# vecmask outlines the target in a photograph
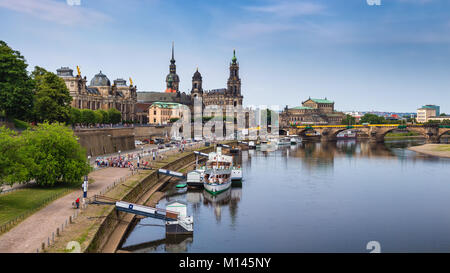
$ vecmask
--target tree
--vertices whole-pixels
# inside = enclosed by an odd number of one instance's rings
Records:
[[[98,111],[102,116],[102,118],[101,123],[106,124],[110,123],[109,118],[108,112],[104,110],[100,109],[95,111]]]
[[[386,121],[384,117],[376,116],[378,115],[366,113],[362,118],[361,116],[360,123],[378,124],[382,124],[386,123]]]
[[[343,125],[349,125],[356,124],[356,119],[352,116],[347,114],[343,119],[342,122]]]
[[[0,154],[3,156],[0,156],[0,185],[3,184],[12,185],[16,183],[24,183],[31,180],[30,166],[31,167],[35,165],[28,147],[24,145],[23,138],[20,137],[13,131],[4,127],[0,127]]]
[[[82,122],[81,119],[81,110],[77,108],[72,107],[70,110],[70,123],[73,125],[78,124]]]
[[[73,131],[61,123],[44,123],[39,125],[33,130],[27,130],[22,133],[23,140],[29,151],[30,156],[35,164],[29,167],[31,175],[38,185],[45,186],[53,186],[58,183],[70,183],[81,184],[83,176],[89,173],[90,167],[87,161],[85,149],[78,143]]]
[[[81,112],[81,123],[85,125],[90,125],[95,124],[96,120],[96,117],[93,110],[87,109],[82,109]]]
[[[94,118],[95,116],[94,120],[95,122],[93,123],[97,124],[98,123],[102,123],[103,119],[103,117],[102,113],[97,110],[93,111],[94,113]]]
[[[32,79],[34,80],[35,88],[35,97],[33,113],[37,122],[47,121],[51,122],[61,122],[70,123],[70,105],[72,98],[66,85],[63,79],[62,79],[55,74],[44,69],[38,66],[37,65],[32,73]]]
[[[441,113],[440,116],[448,116],[444,113]]]
[[[110,123],[116,124],[120,123],[122,119],[121,112],[114,108],[110,108],[108,111],[108,114]]]
[[[14,118],[26,120],[30,118],[33,105],[33,83],[26,70],[27,66],[26,61],[19,51],[15,51],[8,46],[4,41],[0,41],[0,112],[4,110],[4,114],[10,119]]]

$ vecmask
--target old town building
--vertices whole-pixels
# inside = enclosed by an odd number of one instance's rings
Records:
[[[170,61],[169,73],[166,77],[166,87],[165,92],[145,91],[137,93],[137,102],[143,107],[150,107],[154,102],[175,103],[179,103],[187,106],[193,111],[194,98],[201,98],[202,100],[203,107],[211,105],[226,106],[242,106],[243,101],[243,97],[241,93],[241,80],[239,76],[239,65],[234,50],[232,59],[229,67],[230,73],[228,79],[226,88],[206,90],[203,89],[203,78],[197,68],[192,78],[192,87],[189,94],[180,91],[180,79],[176,72],[176,62],[174,56],[174,48],[172,44],[172,57]],[[149,122],[151,121],[149,117]]]
[[[345,114],[334,110],[334,102],[327,99],[316,99],[310,98],[302,103],[302,106],[295,107],[291,108],[286,107],[280,114],[280,125],[284,127],[295,124],[331,125],[341,124]]]
[[[178,119],[182,117],[182,104],[176,103],[154,102],[148,109],[148,114],[149,124],[156,124],[160,125],[169,123],[174,119]]]
[[[100,109],[107,110],[113,108],[115,108],[122,113],[122,120],[127,121],[134,121],[136,118],[136,110],[135,106],[137,101],[137,96],[136,87],[131,84],[127,85],[126,80],[122,79],[115,79],[112,85],[109,79],[101,72],[95,75],[88,86],[86,77],[82,77],[79,69],[77,66],[78,73],[75,77],[73,74],[73,70],[67,67],[62,67],[57,70],[57,75],[64,80],[72,98],[72,107],[83,109],[88,109],[95,110]]]

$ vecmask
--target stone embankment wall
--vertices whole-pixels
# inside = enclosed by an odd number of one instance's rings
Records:
[[[162,138],[166,136],[170,136],[171,131],[171,127],[172,126],[169,125],[165,126],[141,126],[143,127],[138,126],[134,128],[135,139],[138,140],[151,139],[158,138]]]
[[[86,149],[87,155],[94,156],[105,154],[115,153],[119,151],[119,150],[124,151],[136,149],[135,148],[134,128],[114,128],[112,129],[89,129],[75,130],[74,133],[79,139],[79,143]]]

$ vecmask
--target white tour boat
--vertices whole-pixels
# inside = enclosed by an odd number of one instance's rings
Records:
[[[225,191],[231,187],[231,180],[233,165],[233,160],[232,156],[227,156],[222,154],[220,149],[218,148],[216,154],[215,152],[209,153],[209,156],[204,173],[204,180],[203,184],[205,190],[212,194],[218,194]]]

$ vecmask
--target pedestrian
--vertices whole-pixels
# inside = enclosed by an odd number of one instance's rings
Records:
[[[80,201],[79,196],[76,200],[76,208],[79,209],[79,205]]]

